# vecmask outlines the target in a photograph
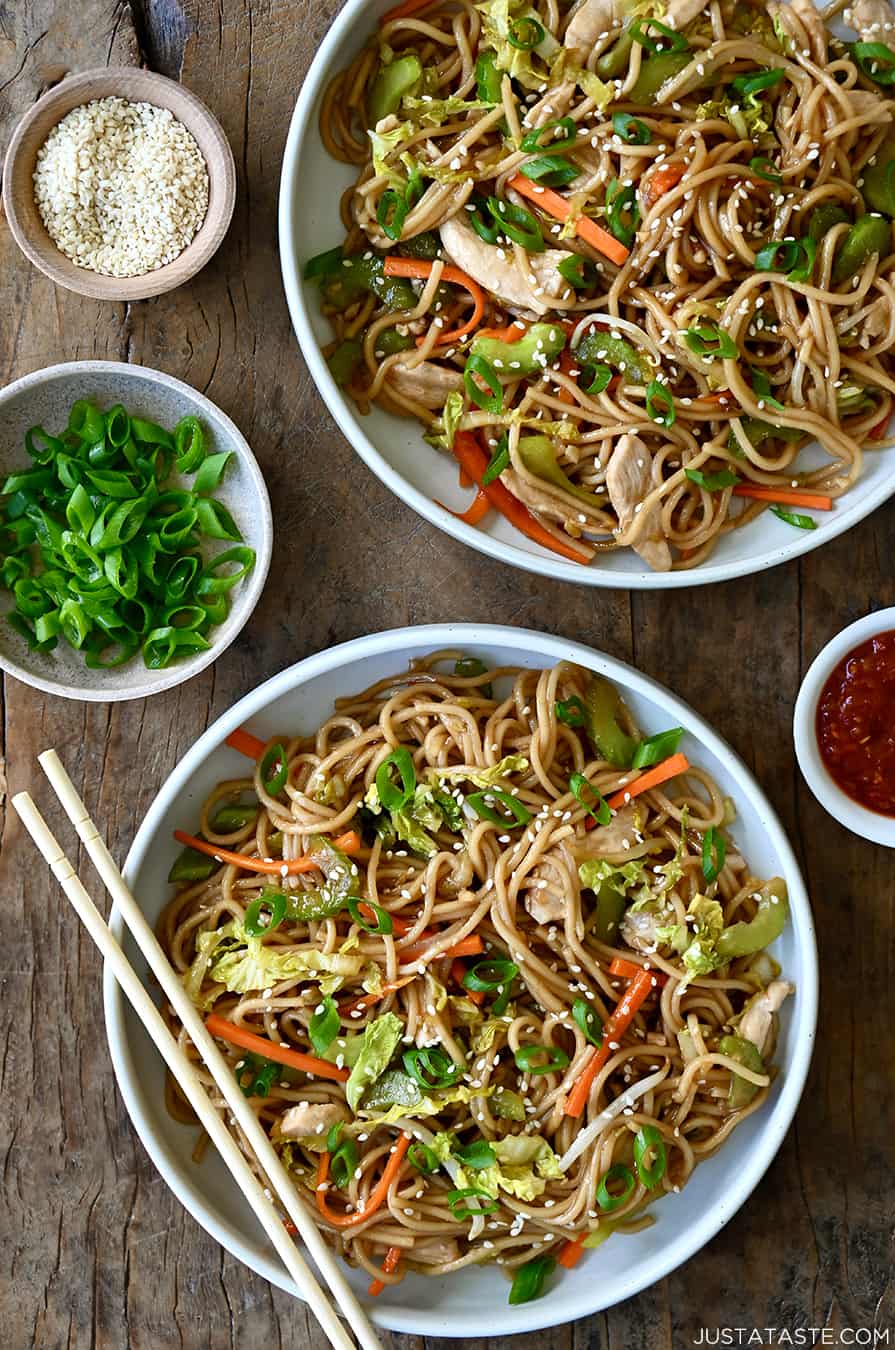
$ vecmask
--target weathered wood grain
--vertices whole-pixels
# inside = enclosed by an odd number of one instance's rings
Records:
[[[824,973],[821,1029],[811,1081],[796,1127],[750,1202],[705,1251],[650,1292],[577,1325],[518,1339],[516,1350],[678,1350],[707,1326],[894,1326],[892,1085],[893,883],[891,856],[856,839],[831,822],[801,785],[793,763],[789,719],[800,674],[829,634],[869,608],[895,602],[895,504],[804,562],[741,582],[667,597],[585,592],[489,563],[424,524],[379,484],[343,441],[314,390],[297,351],[281,292],[276,247],[276,202],[279,165],[295,91],[337,6],[334,0],[146,0],[132,7],[107,0],[0,2],[0,151],[16,116],[64,71],[146,56],[150,67],[182,79],[217,112],[233,145],[240,179],[235,223],[214,262],[184,290],[124,309],[60,293],[25,265],[0,220],[0,377],[5,381],[50,362],[92,355],[136,361],[173,373],[204,390],[235,418],[264,466],[276,507],[277,539],[270,584],[252,623],[219,664],[183,688],[141,704],[88,707],[44,697],[7,680],[2,731],[9,793],[35,784],[34,756],[55,743],[121,857],[163,777],[207,723],[260,680],[311,651],[384,626],[452,619],[499,621],[567,634],[630,660],[690,700],[726,735],[764,784],[801,852],[814,899]],[[262,1350],[324,1344],[302,1307],[231,1260],[188,1218],[146,1160],[115,1090],[103,1036],[99,964],[8,813],[2,820],[3,902],[0,906],[0,1127],[7,1203],[0,1221],[0,1343],[5,1349]],[[62,827],[51,801],[38,791],[52,824]],[[424,1350],[448,1350],[449,1342],[431,1340]],[[401,539],[393,555],[381,543]]]

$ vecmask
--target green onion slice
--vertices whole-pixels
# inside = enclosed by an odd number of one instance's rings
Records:
[[[531,16],[521,16],[510,23],[507,35],[507,40],[510,46],[521,51],[532,51],[544,41],[545,31],[541,24]]]
[[[546,1254],[534,1258],[516,1269],[508,1298],[509,1304],[515,1305],[534,1300],[542,1296],[545,1282],[555,1269],[556,1261],[553,1256]]]
[[[193,416],[185,416],[177,425],[174,432],[174,440],[176,456],[175,466],[179,473],[193,473],[200,467],[205,455],[204,433],[198,419]]]
[[[503,388],[498,374],[492,363],[479,353],[473,353],[468,356],[463,375],[464,383],[469,400],[484,411],[494,414],[501,413],[503,406]],[[483,381],[487,386],[488,392],[483,391],[478,381]]]
[[[245,1097],[268,1097],[274,1082],[282,1069],[276,1062],[264,1059],[248,1052],[235,1068],[236,1082]]]
[[[500,236],[500,227],[492,217],[490,224],[484,213],[489,208],[486,200],[474,196],[466,206],[468,221],[476,234],[489,244],[493,245],[497,243]]]
[[[856,64],[864,75],[878,84],[889,85],[895,82],[895,51],[886,44],[878,42],[866,42],[860,41],[849,45]]]
[[[400,240],[405,219],[408,213],[409,205],[404,194],[392,188],[388,188],[382,193],[377,208],[376,215],[377,221],[385,234],[392,240]]]
[[[652,141],[652,135],[650,129],[644,122],[627,113],[615,113],[612,118],[613,127],[616,134],[628,144],[646,145]]]
[[[576,128],[573,119],[569,117],[548,121],[527,133],[522,140],[520,149],[527,153],[533,153],[551,148],[568,145],[574,142],[576,135]],[[544,140],[544,134],[555,130],[562,133]]]
[[[455,676],[467,678],[480,676],[487,673],[487,666],[477,657],[462,657],[455,662],[454,671]],[[493,698],[493,688],[490,682],[481,686],[481,692],[484,697],[489,699]]]
[[[740,75],[731,81],[731,88],[742,98],[753,98],[758,93],[775,86],[784,78],[785,72],[783,68],[774,68],[761,71],[757,73]]]
[[[310,1041],[315,1054],[320,1057],[326,1054],[338,1034],[340,1026],[340,1018],[337,1005],[332,997],[328,995],[323,997],[311,1017],[308,1028]]]
[[[490,1196],[489,1192],[473,1187],[450,1190],[447,1195],[448,1203],[454,1218],[461,1221],[471,1218],[478,1214],[485,1215],[495,1211],[498,1207],[498,1201]],[[474,1197],[475,1203],[472,1208],[462,1202]]]
[[[347,1138],[330,1155],[330,1176],[335,1186],[341,1189],[347,1186],[354,1176],[359,1164],[359,1151],[356,1143],[353,1139]]]
[[[505,1012],[510,1000],[513,981],[518,973],[518,966],[508,959],[487,959],[479,962],[465,973],[462,979],[463,987],[473,992],[494,993],[498,995],[491,1007],[491,1016],[500,1016]]]
[[[817,244],[813,239],[807,237],[801,240],[789,239],[781,241],[771,241],[756,253],[755,270],[785,273],[788,279],[794,281],[806,281],[811,274],[816,254]]]
[[[416,773],[411,754],[406,747],[400,746],[385,758],[379,766],[375,776],[375,782],[380,802],[384,809],[390,811],[400,810],[413,795],[416,785]],[[398,782],[392,777],[393,770],[397,774]]]
[[[607,223],[612,234],[626,247],[630,247],[633,243],[640,218],[640,212],[634,185],[625,185],[613,178],[607,186],[605,204]]]
[[[567,700],[554,702],[554,714],[559,722],[572,727],[586,726],[587,715],[584,703],[579,696],[573,695]]]
[[[627,1201],[634,1189],[636,1182],[633,1174],[629,1168],[623,1164],[614,1164],[607,1171],[599,1183],[596,1190],[596,1200],[599,1207],[607,1213],[616,1210]],[[615,1186],[621,1184],[623,1190],[610,1191],[610,1185]]]
[[[271,796],[277,795],[285,786],[288,776],[288,763],[284,747],[280,743],[276,743],[264,753],[259,766],[259,776],[264,790]]]
[[[570,1062],[568,1054],[559,1047],[540,1044],[526,1044],[518,1047],[514,1053],[515,1065],[523,1072],[533,1075],[540,1075],[565,1069]]]
[[[635,19],[628,27],[629,36],[653,55],[668,51],[681,52],[689,50],[689,44],[685,36],[652,17]],[[660,35],[658,39],[651,37],[651,29]]]
[[[518,171],[525,177],[546,187],[558,187],[566,185],[578,177],[581,171],[577,165],[564,158],[554,155],[544,155],[521,164]]]
[[[611,819],[611,810],[608,804],[599,792],[588,780],[583,774],[577,772],[572,774],[569,780],[569,787],[576,799],[585,809],[598,825],[604,826],[609,824]]]
[[[817,528],[817,521],[813,518],[804,514],[791,512],[778,505],[771,506],[772,513],[783,521],[797,528],[808,530],[813,530]]]
[[[557,269],[560,275],[575,289],[584,289],[593,287],[596,283],[598,278],[594,264],[589,260],[578,254],[573,254],[563,259],[558,265]]]
[[[647,414],[652,420],[669,429],[676,421],[676,411],[673,397],[669,389],[661,382],[654,379],[646,386],[646,400],[645,405]]]
[[[702,849],[702,870],[707,884],[715,881],[723,868],[726,857],[726,842],[723,836],[712,826],[704,833]]]
[[[580,997],[575,999],[572,1006],[572,1015],[573,1019],[582,1032],[589,1043],[598,1046],[602,1044],[603,1036],[603,1025],[598,1015],[586,999]]]
[[[676,752],[679,742],[685,731],[681,726],[657,734],[641,742],[635,750],[631,767],[637,769],[648,767],[661,762]]]
[[[488,208],[503,234],[513,242],[518,243],[529,252],[541,252],[546,248],[537,217],[525,208],[493,196],[488,198]]]
[[[666,1172],[667,1156],[665,1144],[660,1132],[655,1126],[645,1125],[640,1129],[635,1137],[633,1148],[636,1170],[641,1183],[649,1189],[653,1189],[659,1185]],[[650,1153],[653,1158],[652,1164],[647,1163]]]
[[[780,412],[784,411],[784,404],[772,396],[772,388],[769,378],[764,371],[752,367],[752,387],[756,397],[768,407]]]
[[[466,800],[480,818],[500,827],[511,828],[527,825],[531,819],[531,814],[519,800],[511,794],[489,786],[485,791],[468,795]],[[495,809],[495,802],[504,808],[504,814]]]
[[[347,899],[347,907],[352,918],[363,930],[372,935],[381,936],[389,935],[393,932],[394,926],[392,916],[385,910],[370,900],[365,900],[352,896]],[[372,910],[374,914],[374,920],[370,920],[361,912],[361,906],[368,910]]]
[[[712,474],[708,474],[698,469],[685,469],[685,476],[690,480],[707,491],[712,492],[734,486],[740,481],[738,476],[726,468]]]
[[[749,169],[754,176],[776,185],[781,184],[783,180],[781,175],[768,157],[763,155],[752,157],[749,162]]]
[[[453,1085],[461,1075],[461,1067],[453,1061],[445,1051],[437,1046],[406,1050],[403,1055],[403,1062],[406,1073],[425,1091],[444,1089]]]
[[[738,355],[738,347],[728,332],[713,324],[702,324],[688,328],[683,335],[685,343],[694,354],[707,359],[735,359]]]
[[[465,1167],[475,1170],[482,1170],[495,1164],[497,1157],[493,1147],[484,1140],[477,1140],[469,1144],[456,1147],[453,1151],[453,1156]]]
[[[420,1141],[414,1141],[408,1148],[406,1156],[409,1163],[418,1171],[425,1174],[431,1174],[438,1170],[440,1163],[436,1154],[429,1146]]]
[[[510,458],[507,433],[503,432],[498,439],[497,445],[491,458],[482,475],[482,487],[486,487],[496,480],[505,469],[509,466]]]
[[[264,892],[250,903],[246,910],[243,925],[245,932],[251,937],[259,937],[278,928],[287,914],[287,897],[281,892],[270,890]],[[264,922],[261,916],[266,912],[268,917]]]

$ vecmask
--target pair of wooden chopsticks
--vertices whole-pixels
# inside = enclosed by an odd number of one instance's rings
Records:
[[[331,1303],[286,1230],[283,1221],[222,1120],[192,1064],[178,1044],[29,794],[22,791],[11,800],[13,805],[182,1090],[277,1251],[301,1296],[309,1305],[333,1347],[352,1350],[353,1343],[339,1319],[337,1308],[346,1319],[364,1350],[383,1350],[379,1339],[315,1223],[302,1204],[274,1148],[148,924],[54,749],[39,755],[40,764],[150,968],[206,1064],[269,1182],[308,1250],[336,1303]]]

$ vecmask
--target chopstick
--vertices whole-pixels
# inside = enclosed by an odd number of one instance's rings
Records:
[[[44,771],[152,971],[199,1052],[265,1174],[314,1261],[363,1350],[382,1350],[381,1342],[316,1225],[296,1193],[295,1187],[222,1055],[152,931],[54,750],[38,756]],[[333,1346],[348,1350],[353,1344],[329,1301],[214,1106],[193,1065],[182,1050],[28,793],[24,792],[13,798],[13,805],[130,1002],[266,1232],[295,1283]]]

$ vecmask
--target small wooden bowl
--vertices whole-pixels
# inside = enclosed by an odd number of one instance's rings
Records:
[[[68,77],[40,98],[18,123],[6,152],[3,181],[3,206],[13,237],[32,263],[59,286],[93,298],[124,302],[153,297],[181,285],[199,271],[217,250],[229,226],[235,204],[236,178],[232,149],[219,122],[194,94],[169,78],[134,67],[105,67]],[[34,197],[33,176],[39,151],[53,127],[71,110],[93,100],[115,96],[168,109],[191,132],[206,162],[209,178],[209,204],[204,222],[188,247],[173,261],[145,274],[128,278],[104,275],[76,265],[56,246],[44,226]]]

